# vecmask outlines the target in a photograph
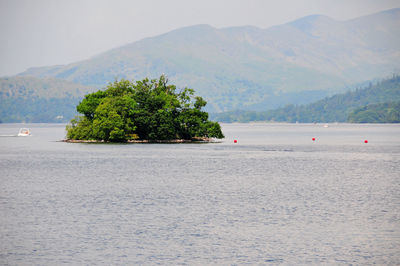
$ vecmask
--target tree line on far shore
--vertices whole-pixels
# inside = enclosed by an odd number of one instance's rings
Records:
[[[340,122],[363,123],[396,123],[400,122],[400,75],[393,75],[393,77],[389,78],[368,86],[362,89],[358,89],[341,94],[337,94],[306,105],[295,105],[291,104],[284,107],[279,108],[262,112],[236,110],[222,113],[211,114],[212,119],[221,122],[240,122],[263,121],[290,122],[312,123],[317,122]]]

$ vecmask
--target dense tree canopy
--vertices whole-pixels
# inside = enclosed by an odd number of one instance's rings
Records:
[[[67,127],[67,138],[79,140],[101,140],[115,142],[123,142],[134,139],[149,140],[164,140],[181,139],[190,140],[198,138],[224,138],[219,124],[208,120],[208,113],[201,110],[206,104],[203,98],[194,95],[194,90],[186,88],[178,92],[174,85],[167,85],[167,78],[163,75],[157,80],[144,79],[135,83],[126,80],[116,81],[108,86],[106,90],[102,90],[86,95],[77,107],[77,111],[83,115],[73,119]]]

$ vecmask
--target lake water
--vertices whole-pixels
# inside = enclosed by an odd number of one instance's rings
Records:
[[[0,124],[0,265],[155,265],[214,265],[271,264],[294,265],[316,264],[347,265],[392,265],[400,263],[400,125],[366,125],[330,124],[328,128],[320,124],[222,124],[226,139],[219,143],[199,144],[78,144],[57,142],[65,137],[64,125],[48,124]],[[31,127],[33,137],[4,137],[17,134],[20,127]]]

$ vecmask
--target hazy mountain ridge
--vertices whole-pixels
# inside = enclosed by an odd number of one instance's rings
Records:
[[[264,110],[290,103],[289,99],[306,91],[318,91],[321,97],[341,91],[352,84],[397,72],[400,68],[400,8],[386,11],[347,21],[337,21],[325,16],[315,15],[302,18],[289,23],[265,29],[249,26],[217,29],[207,25],[200,25],[182,28],[157,36],[141,40],[109,51],[83,61],[63,66],[36,68],[30,69],[19,75],[31,75],[39,77],[53,77],[87,85],[102,87],[107,83],[118,78],[125,78],[137,80],[146,77],[156,77],[163,73],[167,74],[170,80],[180,86],[192,87],[209,102],[209,110],[216,111],[238,109],[249,109]],[[299,97],[298,103],[305,103],[306,97]]]
[[[331,96],[306,105],[290,105],[280,108],[263,112],[245,111],[239,110],[215,114],[211,114],[211,119],[221,122],[240,122],[263,121],[294,122],[303,122],[307,123],[318,122],[344,122],[348,121],[353,122],[396,122],[400,115],[399,104],[394,102],[400,102],[400,75],[393,75],[393,77],[378,82],[374,84],[370,83],[367,87],[359,88],[348,92]],[[379,112],[377,111],[380,107],[384,108]]]
[[[50,77],[43,78],[39,78],[31,76],[16,76],[14,77],[10,77],[0,78],[0,98],[25,98],[29,97],[50,98],[79,97],[83,97],[87,93],[95,90],[95,87],[88,86]]]
[[[12,122],[68,122],[76,113],[76,106],[86,93],[95,91],[96,88],[50,77],[46,78],[39,78],[28,76],[16,76],[14,77],[0,78],[0,121],[5,123]]]

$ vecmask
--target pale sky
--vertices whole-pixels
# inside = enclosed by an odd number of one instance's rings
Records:
[[[285,23],[307,15],[318,14],[326,15],[337,20],[346,20],[392,8],[400,7],[400,0],[195,0],[88,0],[0,0],[0,76],[13,75],[23,71],[30,67],[66,64],[86,59],[102,52],[148,37],[164,33],[181,27],[199,24],[208,24],[217,28],[236,26],[251,25],[264,28]]]

